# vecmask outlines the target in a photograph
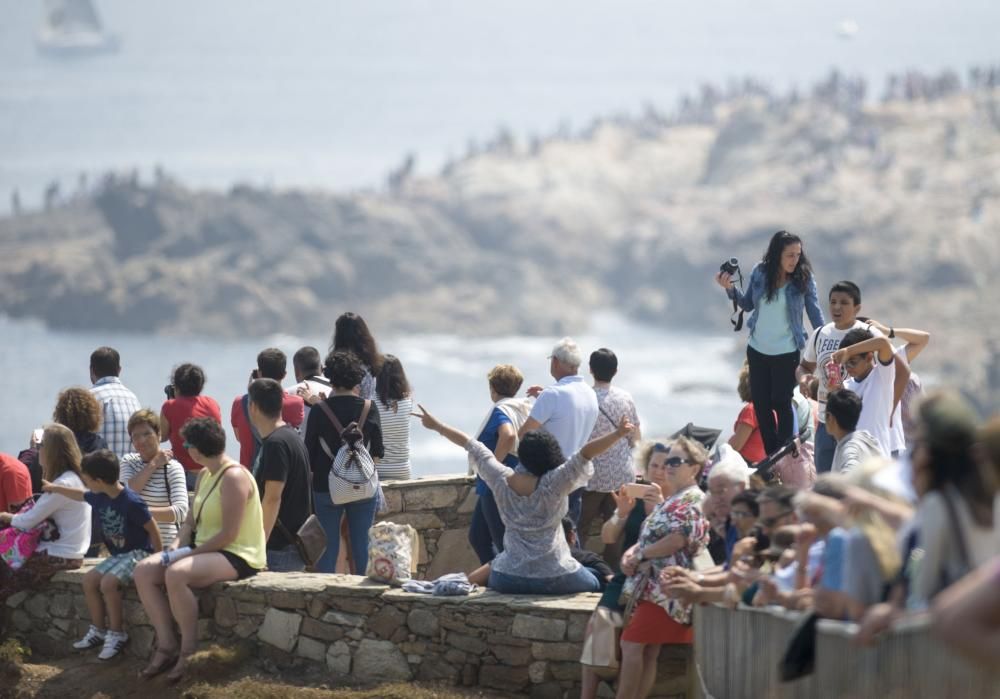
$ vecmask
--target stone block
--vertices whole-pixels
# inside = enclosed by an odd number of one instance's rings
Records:
[[[240,638],[248,638],[256,633],[260,626],[260,619],[257,617],[248,617],[244,618],[241,618],[232,631]]]
[[[463,651],[454,648],[450,648],[445,652],[444,657],[449,663],[459,666],[465,663],[467,656]]]
[[[368,599],[344,597],[345,598],[334,598],[325,600],[329,607],[336,611],[344,612],[351,614],[367,615],[372,613],[377,608],[378,604]]]
[[[33,628],[34,626],[30,616],[22,609],[15,609],[12,615],[12,623],[17,630],[23,633],[27,632]]]
[[[7,600],[6,603],[9,608],[15,608],[20,606],[27,598],[29,593],[26,591],[20,591],[10,596]]]
[[[401,490],[394,488],[384,488],[383,490],[386,500],[388,508],[388,514],[390,515],[394,513],[402,512],[403,508],[403,496]]]
[[[417,679],[424,681],[443,681],[452,685],[458,684],[460,680],[460,668],[447,662],[440,658],[432,657],[425,657],[421,661],[417,670]]]
[[[258,631],[258,639],[285,652],[291,652],[295,646],[298,636],[302,620],[300,615],[275,609],[269,609],[265,615],[263,623]]]
[[[312,618],[304,618],[300,630],[300,635],[303,636],[328,642],[338,641],[344,637],[345,632],[343,627],[327,624]]]
[[[23,607],[26,612],[32,616],[40,618],[48,618],[48,598],[43,594],[35,594],[26,601]]]
[[[531,686],[530,695],[530,699],[563,699],[565,692],[564,688],[557,682],[545,682]]]
[[[406,613],[390,605],[386,605],[368,619],[367,624],[367,629],[382,639],[388,640],[393,636],[396,631],[405,626],[407,617]]]
[[[476,493],[474,488],[469,488],[467,494],[462,502],[457,509],[457,514],[472,514],[478,501],[478,496]]]
[[[478,684],[479,668],[471,664],[467,664],[462,667],[461,676],[462,686],[473,686]]]
[[[564,639],[567,624],[564,620],[542,617],[520,613],[515,615],[511,632],[513,637],[547,641],[559,641]]]
[[[318,619],[325,613],[329,606],[318,596],[312,596],[308,603],[307,609],[310,616]]]
[[[513,667],[497,665],[483,665],[478,670],[478,683],[483,686],[508,692],[519,692],[531,683],[527,667]]]
[[[347,632],[346,632],[345,636],[350,640],[359,641],[364,638],[365,634],[360,628],[354,628]]]
[[[443,529],[444,523],[436,514],[428,512],[406,512],[393,515],[385,521],[390,521],[396,524],[405,525],[407,524],[422,532],[429,529]]]
[[[325,613],[322,618],[322,623],[351,627],[360,627],[366,622],[366,617],[356,614],[351,614],[332,610]]]
[[[453,632],[448,632],[446,642],[450,645],[466,652],[478,655],[485,653],[488,649],[488,645],[477,637]]]
[[[282,609],[304,609],[306,606],[306,601],[303,592],[277,591],[271,594],[268,599],[271,607]]]
[[[550,662],[548,668],[554,678],[558,680],[567,681],[577,681],[580,677],[580,666],[578,662]]]
[[[448,485],[432,486],[409,489],[403,492],[403,512],[409,512],[450,507],[456,503],[458,495],[455,487]]]
[[[296,654],[301,657],[318,662],[324,662],[327,650],[326,644],[306,637],[300,637],[296,647]]]
[[[454,529],[442,531],[437,543],[437,552],[427,569],[426,578],[432,580],[448,573],[463,572],[479,567],[479,560],[468,541],[468,529]]]
[[[586,627],[591,615],[581,614],[575,614],[570,617],[567,626],[567,640],[576,643],[581,643],[585,636]]]
[[[399,626],[393,633],[389,639],[391,641],[398,646],[408,639],[411,635],[405,626]]]
[[[143,626],[130,627],[128,631],[130,638],[128,647],[131,654],[144,659],[148,657],[152,651],[153,645],[155,638],[155,630],[150,626],[143,625]]]
[[[601,680],[598,685],[598,689],[597,693],[598,699],[613,699],[616,695],[615,689],[610,682]]]
[[[326,663],[328,668],[335,676],[344,677],[349,676],[351,669],[351,651],[349,646],[343,641],[337,641],[328,648],[326,655]]]
[[[492,645],[490,649],[499,662],[509,666],[523,666],[528,664],[532,658],[532,654],[530,648],[526,647],[519,647],[502,644]]]
[[[73,597],[68,593],[54,594],[49,605],[49,613],[54,617],[65,618],[69,618],[73,605]]]
[[[511,622],[511,618],[509,614],[470,614],[467,619],[467,626],[490,629],[496,631],[506,631],[510,626]]]
[[[269,609],[266,603],[248,602],[237,600],[236,603],[237,612],[242,616],[250,615],[255,616],[264,616]]]
[[[537,660],[574,661],[579,659],[583,648],[577,644],[562,642],[564,643],[532,643],[531,650],[531,656]]]
[[[401,651],[391,642],[365,638],[361,640],[353,661],[353,676],[362,681],[374,681],[383,682],[389,680],[408,680],[413,676],[410,667]]]
[[[72,634],[72,630],[75,626],[75,622],[71,620],[63,618],[55,618],[51,620],[52,626],[60,631],[62,635]]]
[[[217,601],[214,613],[214,620],[221,628],[231,628],[237,625],[240,619],[237,613],[236,603],[231,599],[227,597],[220,597]]]
[[[546,678],[548,664],[543,661],[537,661],[532,663],[528,667],[528,674],[531,682],[536,684],[544,682]]]
[[[407,627],[414,633],[423,636],[431,637],[436,636],[439,630],[439,624],[437,616],[429,610],[418,607],[411,610],[407,617]]]

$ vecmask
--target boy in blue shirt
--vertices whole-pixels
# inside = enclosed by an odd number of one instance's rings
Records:
[[[131,582],[134,569],[137,563],[151,553],[162,551],[162,542],[159,530],[146,504],[139,495],[119,482],[119,460],[111,450],[103,449],[84,456],[81,465],[81,478],[88,491],[45,483],[42,490],[90,504],[100,521],[105,544],[112,555],[85,574],[83,587],[92,622],[84,638],[74,644],[74,648],[82,650],[102,645],[98,658],[106,661],[116,656],[128,640],[128,636],[123,630],[123,611],[121,587]],[[107,631],[104,626],[105,611],[109,622]]]

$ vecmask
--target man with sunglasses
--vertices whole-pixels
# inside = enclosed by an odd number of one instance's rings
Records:
[[[845,382],[844,387],[862,398],[862,408],[856,429],[868,431],[878,442],[884,455],[896,457],[896,453],[889,454],[888,445],[893,444],[892,419],[900,420],[899,416],[893,414],[895,409],[895,385],[898,372],[904,372],[900,379],[909,379],[909,368],[903,363],[897,363],[894,348],[886,336],[874,336],[868,329],[853,329],[845,335],[838,350],[831,357],[833,361],[844,366],[850,378]]]

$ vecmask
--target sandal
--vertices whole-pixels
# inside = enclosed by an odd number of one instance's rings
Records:
[[[187,661],[196,651],[182,652],[177,657],[173,668],[166,676],[167,681],[171,684],[178,684],[184,680],[187,669]]]
[[[162,650],[157,648],[154,652],[153,656],[150,662],[144,669],[139,672],[139,679],[144,680],[150,679],[164,672],[176,663],[178,658],[178,654],[176,650]],[[163,658],[158,662],[156,661],[158,657]]]

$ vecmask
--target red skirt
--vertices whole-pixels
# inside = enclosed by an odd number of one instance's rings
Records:
[[[640,601],[636,606],[628,625],[621,634],[621,640],[641,644],[655,645],[692,644],[693,640],[693,627],[681,624],[672,619],[660,605],[647,601]]]

